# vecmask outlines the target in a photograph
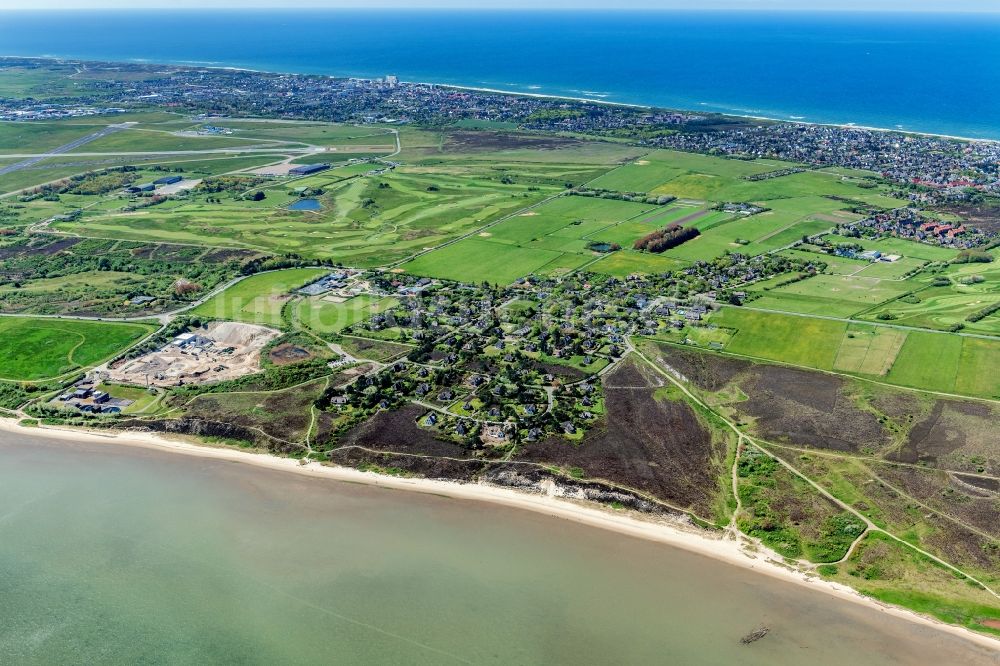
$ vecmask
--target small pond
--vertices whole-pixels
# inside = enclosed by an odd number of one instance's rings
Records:
[[[595,252],[606,253],[611,252],[617,249],[613,244],[604,242],[595,242],[588,244],[587,248]]]
[[[305,211],[319,211],[324,208],[319,200],[311,198],[303,198],[294,202],[288,206],[288,210]]]

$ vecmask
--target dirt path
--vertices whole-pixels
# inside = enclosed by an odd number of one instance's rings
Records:
[[[689,400],[716,416],[749,445],[762,454],[770,457],[787,470],[810,485],[817,492],[843,510],[852,514],[867,526],[867,531],[876,531],[913,550],[977,585],[996,598],[1000,599],[1000,594],[984,582],[929,552],[912,544],[896,535],[879,527],[853,507],[842,501],[792,465],[780,458],[774,456],[742,431],[729,419],[699,399],[681,382],[666,372],[639,350],[635,350],[636,354],[683,392]],[[812,563],[800,561],[803,565],[813,567]],[[749,539],[748,534],[742,537]]]

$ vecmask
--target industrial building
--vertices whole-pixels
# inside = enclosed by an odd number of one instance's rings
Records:
[[[327,163],[300,165],[293,168],[287,172],[291,175],[309,175],[330,169],[331,165]]]

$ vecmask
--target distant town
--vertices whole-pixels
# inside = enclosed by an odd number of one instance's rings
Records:
[[[118,72],[130,70],[153,75],[139,80],[107,78],[92,86],[98,92],[66,100],[0,99],[0,119],[33,120],[104,114],[151,104],[189,112],[230,117],[269,115],[275,117],[358,123],[412,124],[444,124],[467,120],[503,124],[521,129],[566,132],[633,139],[647,145],[751,159],[764,157],[811,164],[869,170],[897,183],[911,199],[924,203],[975,201],[984,194],[1000,194],[1000,142],[966,140],[846,126],[814,125],[536,96],[401,81],[394,75],[373,79],[268,73],[239,70],[154,65],[69,62],[75,66]],[[37,66],[49,62],[43,59],[3,58],[4,66]]]

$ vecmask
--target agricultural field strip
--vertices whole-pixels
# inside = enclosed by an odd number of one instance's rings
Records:
[[[227,289],[249,278],[270,273],[281,272],[288,269],[277,269],[269,271],[265,271],[251,275],[239,276],[227,282],[217,286],[195,301],[174,310],[154,315],[139,315],[127,317],[98,316],[63,314],[27,314],[13,313],[0,315],[3,318],[58,319],[65,319],[87,321],[152,323],[166,324],[175,317],[199,306],[210,300]],[[161,243],[165,245],[187,245],[183,244]],[[329,268],[317,265],[316,268]]]
[[[896,535],[876,525],[869,519],[853,507],[839,499],[815,481],[784,460],[769,453],[764,445],[759,444],[755,439],[742,432],[739,427],[726,417],[705,403],[691,392],[685,384],[663,369],[630,343],[630,350],[671,383],[682,391],[689,400],[714,415],[727,425],[737,436],[740,441],[745,441],[761,453],[770,457],[793,474],[806,482],[815,490],[842,509],[852,514],[866,525],[866,532],[879,532],[945,567],[949,570],[963,576],[1000,600],[1000,594],[982,581],[955,566]],[[734,460],[734,469],[739,460],[739,449]],[[747,534],[745,538],[752,539]]]
[[[898,324],[832,316],[827,315],[811,314],[767,308],[758,308],[751,305],[733,306],[726,304],[722,304],[723,307],[730,307],[739,309],[766,313],[825,320],[876,327],[890,328],[898,330],[947,335],[997,341],[1000,336],[976,333],[969,333],[960,331],[956,332]],[[863,313],[891,302],[890,300],[862,310],[858,313]]]
[[[906,390],[933,396],[957,399],[965,401],[974,401],[1000,405],[1000,399],[948,392],[902,385],[879,380],[859,375],[850,374],[833,369],[825,369],[812,366],[742,353],[723,350],[713,350],[712,353],[766,364],[778,365],[847,378],[852,380],[869,383],[874,385]],[[663,344],[678,344],[669,340],[640,336],[635,337]],[[921,332],[947,333],[942,331],[928,331],[924,329],[916,329]],[[857,322],[866,325],[872,325],[872,322]],[[793,314],[783,312],[778,314]],[[800,315],[804,317],[809,317],[809,315]]]

